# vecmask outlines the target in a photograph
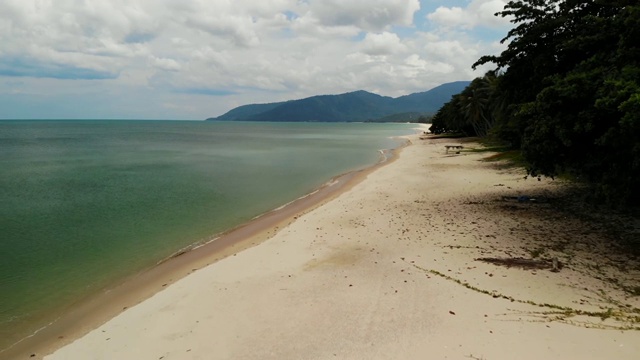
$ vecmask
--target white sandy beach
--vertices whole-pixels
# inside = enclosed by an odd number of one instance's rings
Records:
[[[521,170],[497,170],[495,164],[480,161],[487,153],[445,154],[444,146],[456,140],[420,140],[416,134],[395,161],[369,174],[366,179],[328,203],[302,214],[264,242],[195,271],[52,354],[46,360],[129,359],[609,359],[640,359],[640,331],[623,329],[640,325],[626,317],[640,302],[605,280],[598,280],[589,264],[597,262],[592,243],[601,235],[578,220],[555,215],[542,204],[521,204],[501,197],[543,193],[553,194],[560,185],[548,180],[524,179]],[[534,252],[541,258],[556,257],[566,265],[560,272],[503,267],[474,260],[479,257],[531,257]],[[628,263],[629,272],[613,274],[626,284],[636,285],[640,279],[637,264]],[[600,316],[571,316],[580,310],[600,313],[610,308],[610,317],[603,321]],[[549,247],[555,240],[563,241],[564,247]],[[538,304],[549,304],[566,308],[543,307]]]

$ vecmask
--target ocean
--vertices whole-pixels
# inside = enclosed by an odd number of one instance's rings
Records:
[[[209,241],[218,234],[311,192],[337,175],[371,166],[381,160],[381,150],[398,147],[403,141],[394,137],[414,133],[414,124],[319,123],[276,123],[177,121],[58,121],[0,121],[0,351],[52,321],[83,298],[113,286],[126,277],[151,267],[187,246]]]

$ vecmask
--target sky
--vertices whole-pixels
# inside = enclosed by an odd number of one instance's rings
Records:
[[[195,120],[218,116],[239,105],[290,100],[323,94],[336,94],[360,90],[393,97],[424,91],[444,83],[476,78],[491,68],[486,66],[473,71],[470,66],[481,56],[500,53],[505,47],[500,41],[512,26],[507,19],[493,16],[505,6],[505,0],[116,0],[0,0],[0,119],[182,119]]]

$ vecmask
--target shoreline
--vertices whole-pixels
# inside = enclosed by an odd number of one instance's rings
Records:
[[[215,235],[208,240],[184,248],[164,259],[159,260],[155,266],[128,277],[114,286],[107,288],[74,304],[72,310],[64,313],[59,318],[0,352],[0,359],[31,358],[39,359],[80,338],[129,308],[140,304],[165,288],[196,271],[228,257],[260,244],[276,234],[280,229],[293,221],[299,216],[327,203],[365,179],[371,172],[396,160],[400,151],[411,144],[407,136],[398,136],[397,138],[406,140],[395,148],[378,150],[381,158],[376,164],[335,176],[313,191],[267,212],[256,216],[247,222]]]
[[[470,358],[483,359],[635,359],[640,351],[639,297],[630,296],[618,285],[640,286],[640,263],[608,249],[607,231],[576,216],[558,211],[551,202],[514,202],[513,196],[534,195],[552,199],[562,191],[562,184],[547,179],[526,181],[519,171],[482,160],[491,153],[463,151],[459,154],[447,154],[444,147],[451,139],[419,139],[419,135],[411,135],[412,145],[403,148],[394,160],[363,175],[361,181],[325,201],[282,222],[264,233],[267,239],[195,271],[186,265],[182,278],[44,358],[48,360],[125,359],[171,359],[194,358],[219,359],[361,358],[374,359]],[[557,273],[546,267],[507,267],[485,262],[481,259],[527,259],[542,264],[555,257],[565,266]],[[470,140],[463,140],[465,149],[480,146]],[[615,267],[598,260],[606,256]]]

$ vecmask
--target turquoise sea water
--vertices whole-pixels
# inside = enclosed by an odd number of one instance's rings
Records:
[[[379,150],[397,147],[401,142],[390,137],[414,132],[412,124],[279,123],[240,123],[165,121],[0,121],[0,350],[5,348],[50,321],[71,304],[128,276],[153,265],[188,245],[208,240],[214,235],[310,192],[336,175],[372,165],[380,159]]]

